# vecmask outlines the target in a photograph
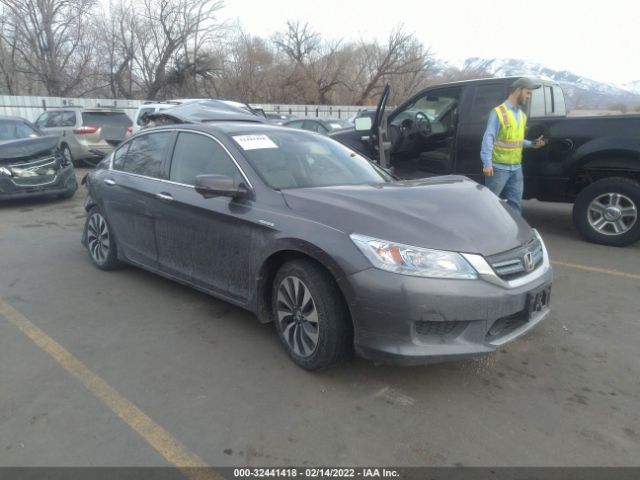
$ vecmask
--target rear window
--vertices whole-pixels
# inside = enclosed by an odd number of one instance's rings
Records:
[[[132,125],[132,122],[128,116],[123,112],[82,112],[82,125],[89,126],[101,127],[106,126],[127,127]]]
[[[26,123],[18,121],[0,121],[0,141],[7,141],[28,138],[35,138],[39,136],[37,131]]]

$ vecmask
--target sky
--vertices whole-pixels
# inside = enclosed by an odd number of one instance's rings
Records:
[[[284,31],[287,19],[306,22],[325,39],[374,40],[385,41],[394,27],[403,24],[406,32],[413,34],[440,59],[459,65],[468,57],[495,58],[513,58],[541,64],[556,70],[567,70],[593,80],[621,85],[640,80],[640,1],[622,0],[593,1],[539,0],[527,3],[516,0],[473,1],[465,0],[402,0],[398,1],[348,0],[225,0],[225,7],[217,13],[220,19],[237,20],[247,33],[266,38],[279,31]]]

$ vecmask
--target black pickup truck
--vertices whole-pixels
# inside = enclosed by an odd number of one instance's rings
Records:
[[[555,82],[539,80],[543,87],[535,90],[525,110],[528,116],[527,139],[534,139],[541,135],[550,140],[546,147],[539,149],[525,149],[523,157],[524,197],[546,201],[574,203],[573,217],[576,228],[589,241],[609,245],[624,246],[640,240],[640,115],[567,117],[563,91]],[[481,143],[490,111],[507,98],[509,87],[516,78],[491,78],[436,85],[423,90],[390,112],[383,115],[389,95],[389,86],[385,88],[373,120],[366,118],[357,119],[355,130],[344,130],[333,133],[331,137],[377,161],[382,167],[389,168],[400,178],[414,178],[445,174],[461,174],[483,183],[482,164],[480,158]]]

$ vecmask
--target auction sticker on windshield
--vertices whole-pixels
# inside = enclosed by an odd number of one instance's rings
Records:
[[[266,149],[274,149],[279,147],[266,135],[243,135],[241,136],[233,136],[233,138],[240,146],[243,150]]]

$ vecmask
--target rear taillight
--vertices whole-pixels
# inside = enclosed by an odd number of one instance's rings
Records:
[[[87,134],[92,134],[97,132],[98,131],[98,127],[90,126],[82,126],[73,130],[73,133],[78,135]]]
[[[127,126],[127,134],[129,135],[133,133],[133,126],[129,126],[128,128]]]

